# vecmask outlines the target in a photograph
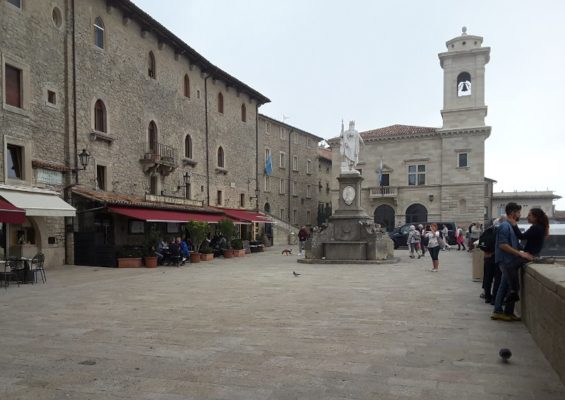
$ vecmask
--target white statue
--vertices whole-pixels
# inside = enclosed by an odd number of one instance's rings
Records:
[[[342,124],[340,139],[340,153],[344,158],[342,162],[341,171],[344,172],[351,173],[355,172],[360,173],[354,169],[358,163],[359,159],[360,144],[364,144],[363,140],[359,133],[355,128],[355,121],[350,121],[348,130],[344,131],[343,121]]]

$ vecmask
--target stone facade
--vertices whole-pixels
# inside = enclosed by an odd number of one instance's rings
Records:
[[[439,55],[441,65],[444,70],[444,106],[442,112],[443,124],[441,128],[395,125],[360,133],[366,145],[361,147],[358,168],[364,178],[361,196],[363,206],[367,213],[374,216],[375,222],[383,224],[389,229],[407,222],[452,221],[462,224],[483,221],[485,216],[484,144],[491,130],[484,122],[487,107],[484,103],[484,66],[488,62],[490,49],[481,47],[482,38],[464,33],[446,43],[448,51]],[[341,160],[339,149],[339,138],[329,140],[333,152],[333,176],[339,175]],[[332,182],[332,202],[334,209],[339,195],[336,182]],[[378,181],[382,175],[383,182]]]
[[[512,192],[493,192],[491,209],[494,217],[506,214],[505,213],[504,209],[507,203],[514,202],[522,206],[522,217],[524,220],[530,208],[541,208],[547,215],[550,219],[554,217],[555,207],[553,202],[562,197],[553,193],[553,191],[516,191]]]
[[[330,149],[320,147],[318,150],[318,172],[319,170],[318,179],[319,179],[318,186],[319,197],[318,198],[318,209],[319,219],[318,223],[325,221],[331,214],[332,209],[331,206],[331,195],[332,173],[332,153]]]
[[[172,198],[188,198],[203,206],[256,209],[257,108],[269,99],[212,64],[131,2],[122,0],[77,0],[73,3],[56,0],[51,2],[23,1],[21,9],[6,1],[0,1],[0,21],[3,33],[0,37],[1,83],[2,107],[0,111],[0,125],[4,151],[0,153],[0,182],[10,185],[45,187],[55,190],[70,201],[70,188],[78,183],[88,189],[140,196],[151,194]],[[46,261],[59,264],[73,261],[73,237],[65,232],[73,225],[71,220],[37,217],[29,223],[37,228],[41,251],[54,255]],[[22,102],[18,108],[7,104],[5,79],[7,67],[20,71]],[[9,144],[22,149],[22,173],[19,179],[8,178],[6,156]],[[87,168],[74,174],[71,169],[80,169],[78,154],[84,149],[91,155]],[[82,228],[75,223],[75,231]]]
[[[320,192],[319,182],[318,145],[322,138],[264,115],[260,114],[258,119],[259,135],[259,151],[258,174],[260,185],[259,203],[260,210],[272,214],[275,218],[294,226],[317,226],[317,212]],[[265,171],[266,159],[270,153],[272,160],[272,173],[268,176]]]

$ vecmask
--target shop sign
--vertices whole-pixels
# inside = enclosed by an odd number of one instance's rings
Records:
[[[51,185],[63,185],[63,174],[62,172],[43,169],[37,169],[37,182],[43,183]]]

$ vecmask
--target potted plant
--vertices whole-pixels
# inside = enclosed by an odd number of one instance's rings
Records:
[[[209,231],[209,225],[205,222],[191,221],[186,224],[186,229],[189,233],[193,246],[190,256],[191,262],[196,263],[200,261],[200,248],[207,235]]]
[[[234,256],[239,257],[241,257],[245,255],[245,250],[243,247],[243,243],[241,239],[237,238],[238,239],[233,239],[231,242],[231,247],[233,248],[234,252]]]
[[[148,268],[156,268],[158,259],[155,253],[157,244],[160,239],[160,233],[155,225],[152,225],[145,237],[145,241],[144,250],[145,250],[144,259],[145,266]]]
[[[207,245],[203,245],[200,249],[200,260],[203,261],[208,261],[213,260],[214,256],[214,251],[211,247]]]
[[[218,231],[226,238],[228,248],[223,250],[224,258],[233,258],[234,254],[231,244],[232,239],[235,233],[235,226],[233,222],[229,220],[222,220],[218,222],[217,227]]]
[[[143,266],[142,262],[143,250],[138,246],[129,245],[125,245],[118,249],[117,256],[117,268],[134,268]]]

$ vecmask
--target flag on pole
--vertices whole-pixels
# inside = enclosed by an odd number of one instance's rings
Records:
[[[265,169],[265,173],[268,177],[269,176],[272,174],[272,155],[270,154],[268,154],[266,161]]]
[[[377,172],[377,178],[378,186],[381,187],[382,187],[383,181],[383,162],[381,157],[379,169],[378,167]]]

